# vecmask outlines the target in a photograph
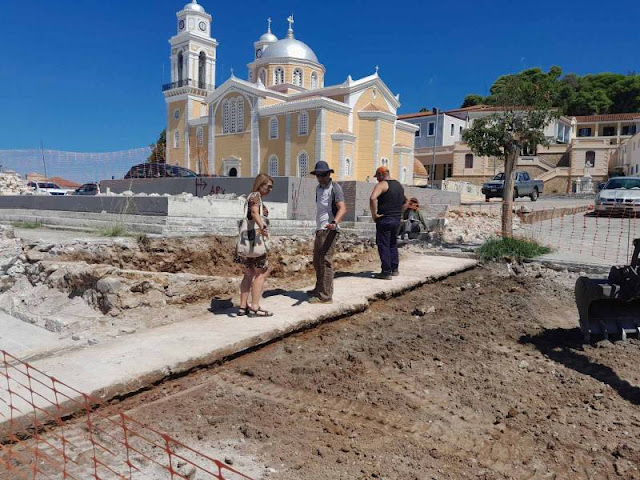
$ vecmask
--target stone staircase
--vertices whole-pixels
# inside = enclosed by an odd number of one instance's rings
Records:
[[[545,183],[559,176],[569,176],[570,171],[570,167],[555,167],[542,174],[537,177],[538,180],[542,180]]]

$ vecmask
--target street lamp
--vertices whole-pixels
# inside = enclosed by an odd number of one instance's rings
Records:
[[[435,124],[433,151],[431,167],[430,172],[430,183],[432,188],[433,188],[435,177],[435,165],[436,155],[437,139],[438,127],[439,115],[439,111],[437,107],[433,107],[432,110],[436,117]]]

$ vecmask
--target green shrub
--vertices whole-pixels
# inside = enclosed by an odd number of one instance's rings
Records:
[[[12,223],[13,228],[32,229],[37,229],[42,227],[43,225],[41,221],[17,221]]]
[[[488,240],[479,248],[478,252],[479,258],[483,261],[501,261],[505,259],[520,261],[524,259],[532,258],[552,252],[550,248],[542,245],[534,241],[521,238],[506,237],[508,238],[492,238]]]
[[[127,235],[127,230],[125,226],[121,223],[117,223],[109,227],[104,228],[100,230],[100,235],[107,237],[116,237],[123,236]]]

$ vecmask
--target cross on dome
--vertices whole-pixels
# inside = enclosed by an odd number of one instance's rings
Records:
[[[271,33],[271,26],[272,20],[270,16],[267,20],[268,22],[268,33]]]
[[[289,26],[287,33],[287,37],[292,38],[293,36],[293,29],[294,17],[292,13],[287,19]]]

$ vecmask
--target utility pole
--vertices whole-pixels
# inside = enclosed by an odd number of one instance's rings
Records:
[[[436,115],[435,124],[434,136],[433,149],[433,153],[431,166],[430,173],[430,184],[432,188],[434,183],[435,177],[435,165],[436,155],[437,139],[439,116],[439,111],[437,107],[433,107],[432,112]]]
[[[48,178],[47,174],[46,163],[44,153],[43,142],[41,138],[41,150],[43,166],[44,170],[44,175],[46,181]]]

